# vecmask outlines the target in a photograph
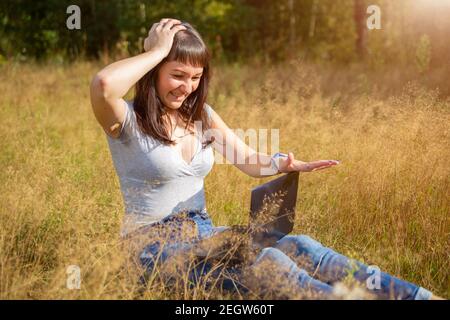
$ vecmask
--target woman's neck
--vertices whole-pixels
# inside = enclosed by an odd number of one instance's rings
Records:
[[[165,109],[165,113],[163,116],[164,120],[169,124],[170,124],[175,128],[180,121],[179,113],[178,110],[174,110],[166,107]]]
[[[174,132],[179,128],[185,130],[186,123],[185,123],[180,115],[179,111],[174,109],[166,108],[166,112],[164,116],[163,116],[168,126],[168,130],[173,133]],[[189,126],[189,129],[184,133],[188,134],[193,130],[192,126]],[[171,126],[172,130],[170,128]]]

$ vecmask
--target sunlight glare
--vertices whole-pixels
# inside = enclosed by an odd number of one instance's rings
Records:
[[[419,4],[423,6],[434,7],[450,7],[450,0],[416,0],[418,3]]]

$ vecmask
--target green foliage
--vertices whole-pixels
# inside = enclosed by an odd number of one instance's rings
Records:
[[[349,63],[362,58],[358,53],[365,51],[368,63],[375,68],[385,65],[403,63],[407,64],[416,63],[421,73],[429,67],[441,65],[450,52],[450,43],[443,39],[450,30],[447,11],[431,12],[430,6],[414,7],[409,0],[375,0],[370,3],[381,7],[382,30],[361,30],[361,24],[356,23],[355,5],[357,0],[135,0],[44,0],[40,1],[26,0],[2,0],[0,4],[0,61],[14,58],[20,60],[34,59],[41,60],[74,60],[78,58],[123,57],[136,54],[142,51],[142,44],[152,24],[166,17],[174,17],[188,22],[198,29],[209,46],[216,61],[231,61],[235,62],[253,60],[263,63],[303,58],[340,63]],[[81,30],[70,30],[66,27],[67,7],[74,4],[81,8]],[[422,38],[418,46],[417,41],[422,34],[427,34],[429,39]],[[364,10],[368,1],[358,0]],[[358,43],[357,35],[362,33],[364,38]],[[437,45],[431,48],[427,41]],[[363,15],[367,13],[363,10],[359,13]]]

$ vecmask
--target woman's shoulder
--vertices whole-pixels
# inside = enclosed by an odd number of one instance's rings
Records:
[[[134,99],[130,99],[132,100],[124,100],[126,104],[126,107],[134,112]]]
[[[209,104],[205,103],[204,105],[204,109],[207,115],[208,119],[209,122],[213,121],[212,120],[214,109]]]
[[[204,108],[206,112],[210,113],[213,109],[211,105],[205,102],[204,104]]]

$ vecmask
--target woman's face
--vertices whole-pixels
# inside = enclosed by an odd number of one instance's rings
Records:
[[[157,93],[164,106],[173,110],[180,108],[184,100],[193,92],[198,88],[203,71],[203,67],[194,67],[194,66],[175,61],[171,61],[163,64],[159,70],[156,86]]]

